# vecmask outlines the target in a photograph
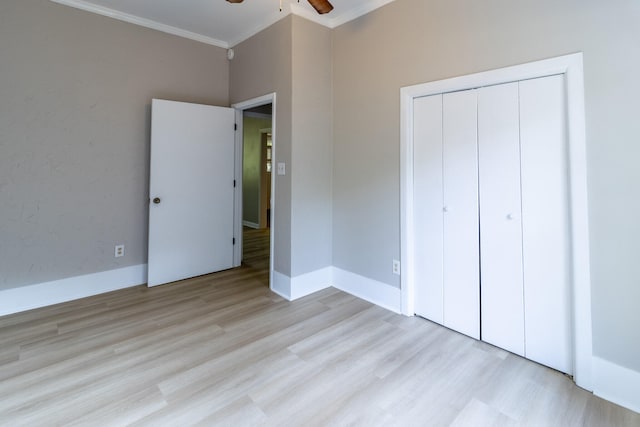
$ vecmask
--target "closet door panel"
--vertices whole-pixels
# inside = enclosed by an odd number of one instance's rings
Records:
[[[479,89],[478,102],[479,164],[481,282],[481,304],[482,339],[488,342],[520,355],[524,355],[524,322],[520,175],[518,82]]]
[[[443,325],[443,213],[442,209],[443,195],[442,146],[442,94],[415,99],[414,104],[414,212],[415,234],[414,238],[415,274],[416,279],[414,300],[416,314]]]
[[[443,224],[444,234],[443,257],[444,265],[444,325],[452,329],[477,339],[480,338],[479,253],[478,192],[477,141],[477,91],[470,90],[443,95],[443,149],[444,219]]]
[[[526,357],[566,373],[572,373],[572,360],[570,304],[570,264],[567,159],[564,83],[564,77],[559,75],[520,82],[521,147],[522,169],[522,202],[525,318]]]

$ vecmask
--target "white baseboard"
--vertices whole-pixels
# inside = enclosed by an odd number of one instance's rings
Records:
[[[375,304],[396,313],[401,313],[401,290],[378,281],[362,276],[334,267],[333,270],[333,287]]]
[[[332,283],[332,273],[333,267],[327,267],[312,272],[291,278],[291,299],[294,300],[311,294],[324,289],[331,287]]]
[[[99,294],[143,284],[147,282],[147,264],[143,264],[123,268],[85,275],[0,291],[0,316],[11,314],[74,300]]]
[[[328,267],[291,278],[274,270],[273,279],[271,286],[271,290],[277,294],[290,301],[298,299],[324,289],[331,287],[332,279],[332,267]]]
[[[258,229],[260,228],[259,224],[252,222],[243,220],[243,226],[245,226],[254,229]]]
[[[634,371],[625,367],[620,366],[604,359],[594,356],[593,361],[594,385],[594,394],[600,397],[636,412],[640,413],[640,372]]]
[[[279,272],[274,270],[273,273],[273,280],[270,286],[271,291],[290,301],[291,301],[291,278]]]

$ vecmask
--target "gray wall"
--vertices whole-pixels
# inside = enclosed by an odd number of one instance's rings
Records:
[[[332,265],[332,148],[333,144],[332,123],[332,47],[331,31],[327,28],[296,16],[293,21],[293,57],[292,162],[291,171],[293,175],[292,184],[292,277],[311,272]]]
[[[595,355],[640,372],[640,311],[637,306],[640,299],[640,201],[638,186],[640,182],[640,119],[640,80],[637,76],[640,63],[640,3],[635,0],[604,2],[597,0],[525,0],[517,2],[502,0],[475,1],[471,0],[398,0],[370,14],[337,28],[333,33],[334,55],[334,192],[333,263],[338,267],[396,286],[400,283],[391,273],[391,259],[399,256],[399,145],[399,87],[582,51],[585,59],[588,178],[592,270],[594,345]]]
[[[231,104],[241,102],[274,92],[277,93],[275,109],[276,119],[275,162],[284,162],[291,167],[292,74],[292,17],[288,16],[256,35],[234,47],[235,57],[230,63],[230,87],[229,94]],[[271,178],[275,180],[274,207],[272,211],[274,232],[274,270],[290,277],[291,264],[291,173],[284,176],[273,174]]]
[[[228,66],[225,50],[114,20],[42,0],[1,0],[0,5],[0,290],[139,264],[146,263],[150,102],[153,97],[218,105],[228,105]],[[116,243],[126,244],[126,257],[115,259],[113,252]]]
[[[332,195],[332,163],[331,30],[296,16],[289,16],[235,47],[235,57],[231,64],[230,98],[233,104],[273,92],[277,92],[276,111],[276,158],[274,163],[283,162],[287,163],[287,176],[272,175],[276,179],[275,202],[275,270],[287,276],[292,277],[311,272],[331,265]]]
[[[262,170],[261,157],[261,129],[271,128],[271,119],[267,119],[245,116],[243,119],[243,178],[242,182],[243,198],[243,220],[256,224],[260,223],[260,210],[261,174]]]

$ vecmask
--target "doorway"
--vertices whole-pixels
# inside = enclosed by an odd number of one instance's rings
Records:
[[[243,143],[242,190],[243,210],[242,214],[243,228],[242,265],[267,274],[269,265],[269,246],[271,199],[271,176],[273,147],[272,128],[272,103],[259,106],[244,110],[242,115],[243,119],[242,133]]]
[[[275,181],[272,177],[272,166],[275,159],[276,134],[275,129],[275,93],[233,105],[236,110],[236,122],[237,126],[236,139],[236,173],[237,186],[240,190],[236,202],[237,209],[236,234],[239,238],[236,247],[243,266],[255,271],[258,276],[264,275],[265,285],[269,286],[272,282],[274,250],[274,226],[275,208],[274,203]]]

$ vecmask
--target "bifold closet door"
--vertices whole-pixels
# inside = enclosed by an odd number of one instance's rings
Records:
[[[444,325],[452,329],[480,340],[479,237],[478,196],[477,107],[477,92],[472,90],[443,94],[443,228],[444,232],[443,251],[443,287]]]
[[[478,232],[477,114],[475,91],[464,91],[421,98],[414,100],[414,203],[415,247],[416,267],[415,310],[417,314],[477,339],[480,337],[480,322]]]
[[[482,340],[517,354],[524,356],[524,320],[522,238],[519,127],[519,91],[517,82],[481,88],[478,92],[479,197],[480,213],[481,304]]]
[[[569,374],[573,374],[571,336],[569,215],[568,202],[568,168],[566,134],[564,75],[520,81],[520,114],[523,242],[525,338],[525,357]]]
[[[414,216],[414,248],[416,285],[414,291],[414,305],[416,314],[440,324],[444,324],[443,299],[443,211],[443,169],[442,159],[443,155],[442,134],[442,94],[419,98],[414,100]]]

